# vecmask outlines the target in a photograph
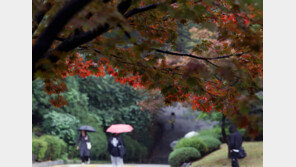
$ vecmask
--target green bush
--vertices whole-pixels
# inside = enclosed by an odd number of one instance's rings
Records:
[[[80,159],[76,158],[74,158],[73,161],[74,165],[75,164],[79,163]]]
[[[201,130],[198,135],[199,136],[211,136],[220,140],[222,139],[222,131],[221,127],[218,126],[211,129],[209,129]],[[242,135],[243,136],[245,134],[246,130],[247,129],[239,128],[238,130]],[[228,136],[230,135],[229,130],[226,126],[225,131],[226,135]]]
[[[129,136],[126,135],[122,137],[126,147],[126,154],[124,158],[127,161],[135,161],[140,162],[146,157],[147,153],[147,148],[143,145],[141,144],[137,141],[133,139]]]
[[[96,160],[104,158],[106,158],[107,152],[107,144],[108,144],[106,135],[101,127],[97,127],[95,126],[93,127],[97,130],[96,131],[95,133],[88,133],[89,136],[91,141],[92,147],[90,151],[90,157],[92,160]]]
[[[217,139],[221,139],[222,137],[222,131],[220,127],[216,127],[211,129],[201,130],[198,135],[199,136],[211,136]]]
[[[42,159],[46,156],[45,155],[47,149],[47,145],[46,141],[43,140],[35,137],[32,140],[32,154],[36,156],[36,160],[39,161],[44,160]]]
[[[77,149],[76,145],[68,145],[67,150],[68,158],[71,159],[78,158],[79,156],[79,151],[77,151]]]
[[[75,136],[77,136],[77,131],[76,129],[79,123],[79,120],[75,117],[69,114],[61,113],[53,111],[44,115],[44,120],[42,124],[43,129],[45,133],[55,136],[57,136],[65,141],[69,144],[75,144]]]
[[[63,156],[61,155],[66,153],[65,148],[66,150],[66,145],[64,141],[55,136],[48,135],[44,135],[39,138],[47,142],[48,147],[45,153],[45,159],[48,160],[55,160],[62,157]]]
[[[174,151],[169,154],[169,158],[168,160],[169,164],[173,167],[179,167],[184,163],[193,161],[201,157],[201,156],[200,152],[196,149],[192,147],[184,147],[176,149]]]
[[[68,162],[68,154],[66,153],[62,155],[61,158],[67,165]]]
[[[211,136],[195,136],[200,139],[205,143],[207,148],[207,152],[210,152],[219,148],[222,143],[221,142],[221,141],[216,138],[215,138]]]
[[[198,150],[202,155],[207,152],[207,148],[205,143],[200,139],[196,137],[192,137],[190,138],[183,138],[178,141],[174,148],[174,149],[178,149],[184,147],[192,147]]]

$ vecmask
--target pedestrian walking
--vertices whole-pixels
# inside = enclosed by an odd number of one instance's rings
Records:
[[[124,156],[126,152],[125,149],[125,145],[123,141],[119,135],[117,134],[119,133],[114,133],[108,140],[108,151],[111,157],[112,167],[123,167],[124,163],[123,162],[123,156]]]
[[[170,116],[169,122],[171,126],[171,129],[174,129],[175,125],[176,116],[174,112],[172,112]]]
[[[82,164],[86,163],[89,164],[90,162],[90,160],[89,155],[90,157],[91,142],[89,136],[88,136],[86,131],[82,130],[81,129],[81,133],[78,139],[77,140],[76,144],[77,148],[77,150],[80,150],[80,155],[82,162]]]
[[[119,135],[121,133],[133,132],[133,128],[131,125],[125,124],[113,124],[105,131],[111,133],[112,133],[112,138],[111,136],[108,140],[108,152],[110,153],[111,157],[112,166],[115,167],[123,167],[123,157],[126,153],[125,145],[123,141]]]
[[[244,152],[244,149],[242,147],[242,143],[243,141],[242,136],[240,132],[235,129],[237,128],[233,125],[232,124],[229,128],[229,131],[230,133],[228,145],[229,145],[230,155],[232,163],[232,167],[239,167],[238,158],[244,158],[240,155]]]

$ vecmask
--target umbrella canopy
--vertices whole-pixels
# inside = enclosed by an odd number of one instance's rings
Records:
[[[78,129],[77,127],[77,130],[82,131],[82,130],[90,132],[96,132],[96,131],[92,126],[84,125],[82,127],[81,125]]]
[[[188,138],[190,138],[194,136],[197,136],[198,134],[198,132],[192,131],[190,132],[189,132],[183,137]]]
[[[125,124],[114,124],[110,126],[106,131],[106,132],[113,133],[121,133],[130,132],[134,129],[133,128],[131,125]]]

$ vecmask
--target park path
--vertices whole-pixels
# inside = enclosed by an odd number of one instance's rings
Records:
[[[92,164],[86,165],[74,164],[76,165],[72,164],[69,164],[65,165],[56,165],[51,167],[112,167],[112,165],[110,164]],[[151,164],[125,164],[124,167],[171,167],[168,165],[152,164]]]
[[[196,116],[191,114],[187,107],[183,107],[181,103],[177,103],[176,105],[163,108],[160,112],[158,116],[158,121],[162,126],[162,135],[156,145],[148,162],[150,164],[125,164],[124,167],[170,167],[168,164],[168,158],[169,154],[172,150],[171,151],[170,143],[183,137],[187,133],[191,131],[200,131],[201,129],[205,129],[212,128],[218,122],[213,122],[205,120],[200,120],[196,121],[195,118]],[[66,165],[57,165],[52,167],[112,167],[112,164],[99,164],[81,165],[77,165],[70,164]],[[170,115],[173,111],[176,115],[175,128],[172,130],[169,123]]]
[[[170,143],[181,138],[187,133],[191,131],[199,131],[202,129],[207,129],[211,128],[219,122],[213,122],[206,120],[200,120],[196,121],[195,119],[196,117],[196,113],[192,114],[188,108],[183,106],[182,103],[177,103],[173,106],[169,106],[169,107],[162,108],[162,110],[158,116],[158,121],[162,126],[162,135],[156,145],[150,158],[149,163],[168,164],[168,158],[169,154],[172,150],[170,146]],[[175,125],[174,129],[171,128],[169,122],[170,116],[172,112],[174,112],[176,116]]]

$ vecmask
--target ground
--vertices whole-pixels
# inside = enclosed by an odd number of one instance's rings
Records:
[[[263,167],[263,142],[244,142],[243,145],[247,153],[247,157],[243,159],[239,160],[239,163],[240,167]],[[230,159],[227,158],[227,145],[223,144],[220,149],[206,156],[200,160],[193,163],[190,167],[231,167],[231,163]]]
[[[57,165],[52,167],[112,167],[112,165],[110,164],[91,164],[89,165]],[[123,166],[126,167],[169,167],[169,165],[165,165],[151,164],[127,164]]]

